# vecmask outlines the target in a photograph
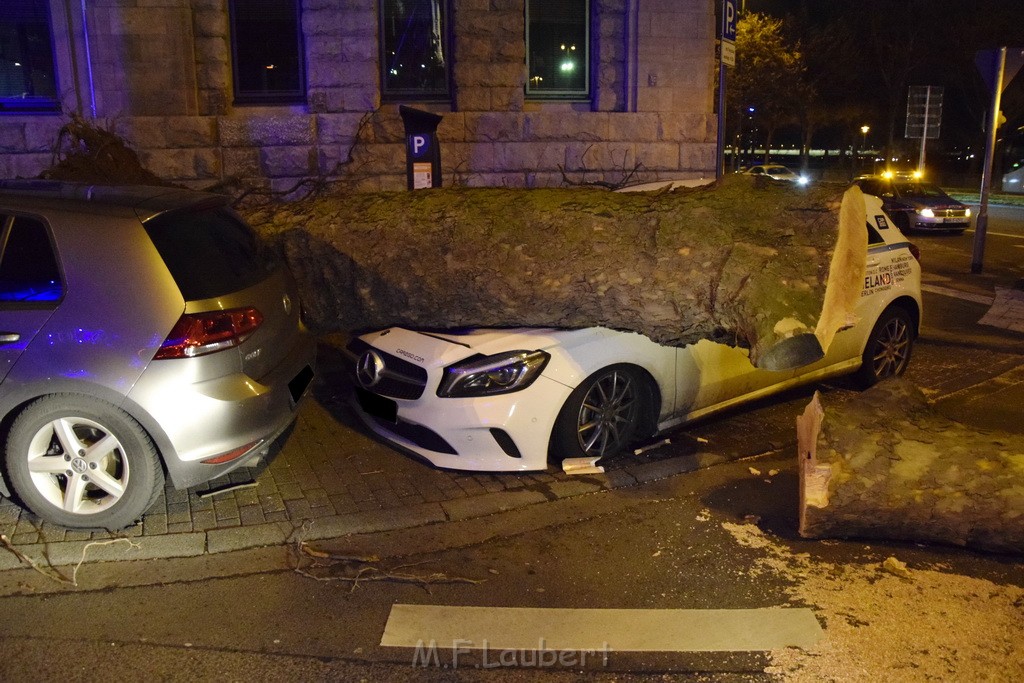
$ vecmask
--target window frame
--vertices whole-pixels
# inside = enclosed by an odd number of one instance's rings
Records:
[[[406,101],[433,102],[451,102],[454,89],[453,85],[452,50],[453,46],[452,7],[452,0],[437,0],[443,12],[441,31],[442,48],[446,57],[444,63],[444,89],[435,91],[407,88],[388,88],[387,83],[386,72],[388,68],[387,49],[385,38],[385,5],[389,0],[377,0],[376,4],[378,17],[377,35],[378,43],[378,77],[381,100],[390,103]]]
[[[49,245],[51,254],[53,258],[60,287],[60,295],[55,299],[23,300],[4,299],[0,294],[0,310],[47,310],[55,308],[63,301],[67,293],[67,284],[63,264],[55,243],[51,227],[46,219],[39,215],[4,209],[0,209],[0,265],[2,265],[7,249],[10,236],[18,220],[34,222],[40,226]]]
[[[525,96],[527,100],[563,101],[590,101],[593,96],[592,71],[591,64],[592,34],[591,25],[593,18],[592,4],[590,0],[581,0],[584,6],[585,14],[583,21],[584,35],[583,59],[584,73],[583,81],[584,85],[583,89],[559,90],[532,90],[530,85],[533,78],[531,74],[530,17],[530,8],[532,0],[525,0],[524,5],[525,26],[526,80],[524,87]]]
[[[34,98],[30,100],[0,95],[0,115],[8,114],[54,113],[61,111],[60,93],[60,79],[58,66],[57,43],[53,28],[53,13],[48,0],[38,0],[38,5],[42,7],[49,45],[49,60],[54,90],[53,96]]]
[[[239,67],[238,32],[235,19],[239,14],[237,4],[242,0],[228,0],[229,40],[232,60],[231,65],[233,105],[285,104],[307,104],[307,85],[305,44],[302,26],[302,0],[287,0],[292,3],[295,14],[296,30],[296,49],[298,85],[294,91],[276,91],[270,92],[242,91]]]

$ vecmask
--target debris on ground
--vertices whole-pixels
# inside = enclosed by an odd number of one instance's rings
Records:
[[[672,443],[670,438],[663,438],[665,439],[649,444],[634,449],[634,455],[640,455],[644,453]]]
[[[562,464],[563,472],[569,475],[597,474],[606,472],[604,467],[596,464],[600,457],[584,458],[566,458],[562,460]]]
[[[881,569],[902,578],[910,578],[910,573],[905,563],[890,555],[881,565]]]

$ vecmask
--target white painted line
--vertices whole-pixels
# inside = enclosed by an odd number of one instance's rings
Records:
[[[1005,237],[1017,239],[1024,239],[1024,235],[1016,234],[1012,234],[997,232],[986,230],[986,236],[992,235],[1001,237]],[[969,229],[964,232],[970,235],[976,231],[973,229]]]
[[[809,648],[821,638],[822,630],[812,611],[806,608],[724,609],[585,609],[468,607],[395,604],[392,608],[380,645],[386,647],[433,648],[452,652],[477,650],[492,651],[597,651],[662,652],[763,651],[794,647]]]
[[[951,288],[934,285],[922,284],[920,290],[945,296],[987,305],[991,305],[995,298],[992,296],[970,293]]]

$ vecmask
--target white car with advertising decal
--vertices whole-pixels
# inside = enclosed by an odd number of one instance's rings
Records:
[[[706,341],[680,348],[659,345],[643,335],[597,327],[571,330],[526,328],[420,331],[395,327],[362,335],[348,343],[346,354],[354,385],[353,406],[372,432],[399,448],[442,468],[483,471],[528,471],[545,469],[551,460],[610,457],[640,440],[710,414],[799,385],[853,372],[864,386],[905,371],[921,319],[920,272],[917,250],[882,212],[880,199],[865,194],[868,240],[867,271],[854,325],[839,332],[821,361],[794,370],[770,371],[754,368],[746,350]]]

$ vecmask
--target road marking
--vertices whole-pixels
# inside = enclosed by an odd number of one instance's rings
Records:
[[[986,230],[986,236],[991,235],[1002,237],[1005,237],[1017,239],[1024,239],[1024,236],[1017,234],[1010,234]],[[973,229],[964,230],[965,234],[972,234],[976,231]]]
[[[991,305],[994,301],[994,297],[988,295],[974,294],[950,288],[935,285],[921,284],[921,290],[927,292],[968,301],[987,305]]]
[[[588,609],[469,607],[395,604],[392,609],[380,643],[384,647],[434,648],[453,651],[597,651],[662,652],[763,651],[793,647],[810,648],[822,637],[822,630],[812,611],[806,608],[722,609]]]

